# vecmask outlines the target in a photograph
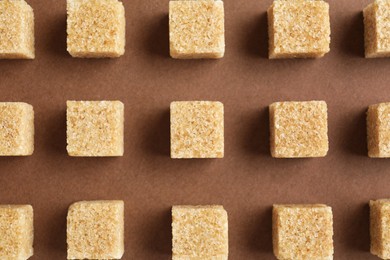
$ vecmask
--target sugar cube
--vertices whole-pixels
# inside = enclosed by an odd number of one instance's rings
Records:
[[[367,114],[367,132],[368,154],[369,157],[388,158],[390,157],[390,103],[380,103],[373,105],[369,106]]]
[[[198,259],[223,260],[228,260],[228,220],[227,213],[222,206],[174,206],[172,209],[172,259],[175,260]]]
[[[371,247],[371,253],[383,259],[390,259],[390,199],[382,199],[378,200],[373,200],[369,202],[370,208],[370,225]]]
[[[69,207],[67,219],[67,242],[68,246],[67,255],[67,259],[120,259],[124,253],[124,201],[81,201],[73,204]]]

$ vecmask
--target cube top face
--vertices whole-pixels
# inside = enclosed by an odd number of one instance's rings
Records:
[[[118,101],[67,101],[67,151],[70,156],[122,156],[124,148],[123,140],[124,126],[124,106],[122,102]]]
[[[17,259],[24,260],[33,255],[33,208],[29,205],[0,205],[0,231],[1,235],[0,244],[0,259]]]
[[[67,219],[67,229],[68,259],[120,259],[124,253],[124,205],[123,201],[81,201],[73,204],[69,207]]]
[[[172,259],[200,259],[219,260],[228,259],[228,220],[227,213],[222,206],[174,206],[172,209],[172,234],[173,238],[172,243]]]
[[[326,156],[329,148],[328,139],[327,104],[323,101],[308,101],[306,102],[278,102],[270,105],[271,151],[272,156],[278,158],[292,158],[321,157]]]
[[[383,259],[390,259],[390,199],[382,199],[380,200],[370,201],[370,225],[371,247],[371,253]]]
[[[117,0],[67,0],[67,10],[68,14],[67,23],[67,47],[68,51],[73,57],[90,58],[118,57],[124,54],[125,50],[125,13],[123,3]]]
[[[34,18],[33,9],[23,0],[4,0],[0,2],[0,59],[34,59],[35,55],[34,40]]]
[[[171,0],[169,3],[169,20],[170,42],[170,53],[173,58],[186,59],[209,58],[223,58],[225,49],[224,24],[224,6],[222,1],[218,0],[198,0],[194,1],[180,0]]]
[[[201,101],[183,101],[181,102],[172,102],[170,106],[171,134],[171,158],[223,158],[224,154],[224,109],[223,104],[219,102]]]
[[[331,208],[325,205],[317,204],[313,205],[274,205],[273,212],[273,243],[275,256],[279,259],[315,259],[324,260],[333,259],[333,217]]]
[[[34,116],[33,107],[27,103],[17,102],[0,102],[0,156],[24,156],[31,155],[34,150]]]
[[[365,8],[363,12],[364,16],[365,32],[365,49],[367,58],[390,57],[390,0],[377,0]]]
[[[370,105],[367,114],[367,133],[368,153],[369,157],[386,158],[390,158],[390,103],[379,103],[381,104]]]
[[[269,29],[269,47],[270,49],[269,58],[318,58],[329,52],[330,48],[330,29],[329,6],[327,2],[316,0],[295,0],[291,1],[281,0],[276,0],[271,6],[268,11]]]

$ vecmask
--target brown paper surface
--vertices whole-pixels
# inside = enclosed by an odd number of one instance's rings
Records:
[[[390,100],[389,83],[390,59],[363,59],[363,24],[362,9],[368,4],[369,0],[330,0],[332,36],[331,52],[320,60],[267,60],[267,26],[266,11],[273,1],[245,0],[225,0],[226,32],[226,54],[222,60],[174,60],[169,57],[168,32],[168,0],[126,0],[127,40],[125,56],[117,59],[73,59],[66,53],[66,1],[49,1],[29,0],[35,12],[36,30],[36,59],[32,61],[0,61],[0,101],[26,101],[34,106],[36,131],[34,155],[30,157],[16,158],[0,158],[0,204],[24,203],[33,205],[35,216],[35,256],[31,259],[66,259],[66,215],[68,206],[74,201],[101,199],[121,199],[125,201],[126,213],[126,235],[124,259],[171,259],[170,209],[173,204],[222,204],[228,212],[229,219],[230,259],[273,259],[271,236],[271,209],[273,203],[324,203],[333,206],[335,259],[377,259],[369,254],[368,203],[370,199],[390,197],[390,159],[368,159],[366,145],[365,112],[369,104]],[[314,159],[272,159],[269,150],[268,104],[287,100],[324,100],[328,103],[330,151],[327,157]],[[66,125],[65,118],[66,100],[104,100],[121,100],[125,105],[125,156],[117,158],[70,158],[66,152]],[[169,103],[181,100],[218,100],[225,104],[225,158],[214,160],[172,160],[169,156]]]

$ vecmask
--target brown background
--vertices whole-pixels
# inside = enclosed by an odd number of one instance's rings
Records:
[[[365,112],[368,105],[383,101],[390,101],[388,86],[390,59],[363,59],[363,20],[361,11],[368,4],[369,0],[330,0],[332,35],[331,53],[318,60],[282,60],[272,61],[267,59],[267,30],[266,11],[272,0],[225,0],[226,30],[226,57],[218,61],[182,60],[169,59],[168,40],[168,0],[125,0],[127,24],[127,43],[125,56],[112,60],[93,60],[73,59],[66,52],[66,20],[65,1],[49,0],[45,1],[29,0],[36,14],[36,59],[32,61],[0,61],[0,92],[2,101],[24,101],[34,105],[36,120],[36,149],[33,156],[22,158],[0,158],[0,203],[28,203],[35,207],[35,256],[31,259],[66,259],[66,215],[69,204],[81,200],[104,199],[124,199],[126,207],[126,252],[123,259],[170,259],[171,242],[170,227],[170,207],[174,204],[223,204],[229,213],[230,259],[273,259],[271,237],[271,207],[273,203],[326,203],[334,208],[335,259],[376,259],[369,254],[368,205],[369,199],[390,197],[389,182],[390,159],[368,159],[366,147]],[[330,150],[327,157],[316,159],[272,159],[269,152],[268,105],[274,101],[323,99],[328,103]],[[118,99],[125,103],[125,156],[118,158],[71,158],[66,155],[65,102],[72,99],[81,100]],[[218,100],[225,104],[225,158],[217,160],[172,160],[169,156],[169,103],[176,100]]]

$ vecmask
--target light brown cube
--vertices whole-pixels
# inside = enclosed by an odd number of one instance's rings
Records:
[[[67,255],[67,259],[121,259],[124,253],[124,201],[81,201],[73,204],[69,207],[67,219],[67,242],[68,246]]]
[[[33,255],[33,239],[34,235],[33,226],[33,208],[29,205],[0,205],[0,235],[1,233],[0,242],[0,259],[7,260],[25,260],[29,258]]]
[[[73,57],[84,58],[115,58],[123,55],[125,51],[125,11],[122,2],[115,0],[67,0],[67,11],[68,15],[67,22],[67,50]]]
[[[390,199],[381,199],[379,200],[373,200],[369,202],[370,208],[370,225],[371,247],[371,253],[383,259],[390,259]]]
[[[27,103],[17,102],[0,102],[0,156],[24,156],[31,155],[34,150],[34,114],[33,107]]]
[[[288,58],[320,58],[330,51],[330,27],[329,4],[321,0],[275,0],[268,10],[269,46],[269,59]]]
[[[172,259],[175,260],[205,259],[210,260],[228,260],[228,220],[227,213],[222,206],[173,206],[172,211]]]
[[[373,105],[369,106],[367,114],[367,132],[368,154],[369,157],[378,158],[390,158],[390,103],[380,103]]]
[[[269,108],[270,118],[270,131],[271,153],[274,158],[293,158],[316,157],[325,157],[329,149],[328,140],[327,104],[323,101],[308,101],[306,102],[278,102],[271,104]]]
[[[333,217],[331,207],[319,204],[312,205],[274,205],[273,210],[273,224],[272,228],[273,234],[273,248],[276,258],[281,260],[300,259],[332,260],[334,251],[333,246]]]
[[[23,0],[2,0],[0,3],[0,59],[35,59],[34,34],[34,16],[33,9]]]
[[[364,17],[365,37],[365,54],[366,58],[371,58],[390,57],[390,0],[375,0],[374,2],[366,7],[363,12]]]
[[[225,48],[224,25],[224,6],[222,0],[171,0],[169,3],[169,23],[170,45],[170,54],[172,58],[183,59],[197,59],[206,58],[215,59],[224,57]]]
[[[224,154],[224,109],[223,104],[219,102],[201,101],[182,101],[180,102],[172,102],[170,106],[171,134],[171,158],[223,158]]]
[[[124,152],[124,106],[122,102],[118,101],[67,101],[67,151],[70,156],[101,157],[122,156]]]

